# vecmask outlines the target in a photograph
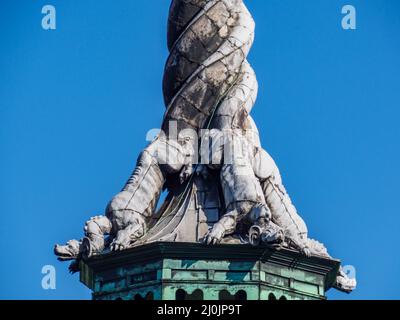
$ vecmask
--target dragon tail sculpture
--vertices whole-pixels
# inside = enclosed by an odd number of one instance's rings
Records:
[[[225,206],[223,216],[204,234],[203,241],[209,244],[220,243],[225,237],[247,229],[249,241],[254,244],[279,244],[298,250],[307,255],[329,256],[325,247],[317,241],[308,238],[308,231],[305,223],[298,213],[283,185],[279,171],[273,159],[261,146],[256,125],[250,114],[257,98],[258,86],[256,76],[247,59],[254,40],[255,22],[242,0],[172,0],[168,20],[168,48],[170,53],[165,66],[163,82],[163,92],[166,108],[160,134],[140,155],[133,173],[124,187],[109,203],[104,215],[91,218],[85,225],[85,236],[80,240],[72,240],[63,246],[56,245],[55,252],[61,260],[78,260],[108,250],[122,250],[132,246],[147,235],[153,235],[149,239],[157,241],[158,224],[154,227],[155,212],[162,189],[179,184],[190,186],[189,180],[201,165],[203,171],[212,170],[220,185]],[[355,280],[347,278],[341,269],[337,278],[337,288],[344,291],[350,291],[355,288]],[[199,148],[207,137],[212,146],[211,152],[200,150],[201,159],[197,159]],[[185,215],[178,207],[174,214]],[[208,130],[207,135],[203,133],[204,128]],[[186,201],[176,202],[182,205]]]

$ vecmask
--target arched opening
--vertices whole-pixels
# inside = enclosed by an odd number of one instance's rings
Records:
[[[237,291],[233,296],[229,291],[225,290],[221,290],[219,293],[219,300],[238,300],[236,301],[243,300],[247,300],[247,293],[245,290],[241,290]]]
[[[151,291],[147,293],[145,299],[146,300],[154,300],[154,296],[153,291],[152,293]]]
[[[185,290],[181,289],[178,289],[175,294],[176,301],[177,300],[204,300],[204,295],[202,290],[198,289],[194,290],[191,294],[188,294]]]
[[[182,289],[178,289],[176,292],[175,297],[175,299],[179,301],[180,300],[185,300],[186,296],[186,291]]]
[[[235,300],[235,296],[231,295],[229,291],[225,290],[221,290],[219,293],[219,300]]]
[[[235,300],[237,300],[242,301],[247,300],[247,295],[246,291],[242,290],[240,290],[235,294],[234,298],[235,296]]]
[[[277,300],[276,296],[272,293],[270,293],[268,297],[268,300]]]
[[[185,300],[204,300],[203,293],[203,291],[199,289],[196,289],[193,293],[189,295],[190,294],[186,294],[186,296]]]
[[[134,300],[138,301],[145,300],[140,294],[137,294],[135,295],[133,300]]]
[[[287,300],[287,299],[284,295],[280,297],[279,300],[283,300],[283,301]]]

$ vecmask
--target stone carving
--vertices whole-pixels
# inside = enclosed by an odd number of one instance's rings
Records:
[[[186,242],[201,241],[207,244],[228,243],[250,243],[254,245],[269,245],[282,246],[298,250],[307,256],[314,255],[330,258],[323,244],[308,238],[307,226],[299,215],[283,185],[279,170],[271,157],[261,146],[256,125],[250,114],[256,99],[258,86],[255,73],[246,59],[254,39],[255,23],[242,0],[172,0],[168,23],[168,46],[170,54],[165,67],[163,86],[164,99],[167,107],[158,137],[140,154],[134,171],[121,192],[110,201],[103,216],[92,217],[85,225],[85,236],[80,240],[71,240],[65,246],[55,245],[55,252],[60,260],[75,260],[70,271],[76,271],[78,267],[77,261],[108,250],[117,251],[152,241],[181,241]],[[336,288],[349,292],[355,288],[355,280],[347,278],[344,272],[339,271]],[[156,210],[162,189],[168,189],[170,193],[160,210]]]

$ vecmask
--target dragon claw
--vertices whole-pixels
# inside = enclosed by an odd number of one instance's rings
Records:
[[[220,242],[224,236],[225,232],[225,229],[221,225],[217,223],[213,227],[206,235],[204,239],[204,243],[205,243],[208,245],[214,245],[220,243]]]

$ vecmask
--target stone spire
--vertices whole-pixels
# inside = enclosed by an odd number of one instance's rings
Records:
[[[189,242],[213,245],[221,243],[281,247],[296,250],[307,257],[314,256],[330,259],[326,249],[320,242],[309,238],[306,225],[293,204],[284,186],[277,166],[269,154],[261,146],[256,125],[250,114],[256,100],[258,87],[256,76],[247,59],[254,39],[255,22],[242,0],[172,0],[168,22],[168,42],[169,54],[164,71],[163,90],[166,109],[161,127],[163,132],[140,154],[135,169],[122,190],[109,202],[104,215],[91,218],[85,225],[85,237],[80,240],[71,240],[64,246],[56,246],[55,251],[60,259],[77,261],[110,251],[119,251],[155,242]],[[355,288],[355,280],[349,279],[339,270],[335,287],[349,292]],[[159,211],[157,207],[162,189],[168,189],[169,194]],[[78,269],[75,262],[73,270]]]

